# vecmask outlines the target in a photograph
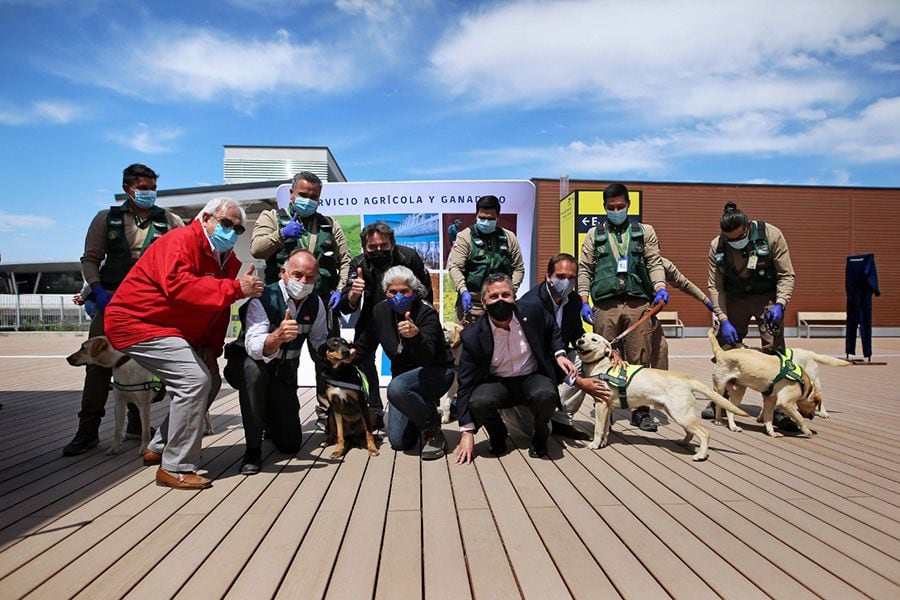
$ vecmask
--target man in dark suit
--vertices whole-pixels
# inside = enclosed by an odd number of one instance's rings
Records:
[[[559,404],[558,385],[562,374],[573,376],[578,371],[568,358],[554,318],[534,302],[517,306],[511,278],[501,272],[486,277],[481,291],[486,313],[462,333],[462,349],[458,374],[459,386],[457,396],[461,440],[456,453],[456,463],[470,463],[474,452],[474,432],[483,425],[489,434],[491,454],[499,456],[506,452],[507,430],[498,409],[519,406],[527,406],[534,417],[534,427],[529,455],[535,459],[546,454],[549,431],[549,419]]]
[[[585,331],[581,317],[581,299],[576,289],[577,277],[577,261],[573,255],[561,253],[552,257],[548,264],[545,280],[527,292],[519,301],[520,307],[526,304],[535,304],[553,318],[560,330],[561,337],[569,359],[578,367],[580,363],[574,344]],[[571,396],[574,403],[558,408],[551,418],[552,434],[578,440],[587,440],[593,438],[590,434],[575,427],[573,418],[579,409],[584,396],[580,394]],[[610,397],[609,388],[598,379],[576,376],[573,385],[596,398],[604,401]],[[528,419],[522,410],[519,414],[527,424]]]

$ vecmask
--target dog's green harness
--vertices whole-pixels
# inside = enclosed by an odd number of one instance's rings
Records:
[[[128,392],[152,390],[158,393],[163,388],[163,384],[158,376],[153,376],[150,381],[136,384],[121,384],[113,379],[113,387],[118,390]]]
[[[620,403],[622,408],[629,408],[627,397],[627,388],[636,373],[645,367],[642,365],[628,365],[624,368],[619,365],[610,367],[607,371],[594,377],[599,379],[618,390]]]
[[[793,349],[786,349],[784,354],[776,352],[780,362],[780,369],[778,374],[768,389],[762,392],[765,397],[772,394],[777,383],[784,379],[798,383],[801,387],[801,392],[805,393],[805,385],[803,381],[803,371],[799,365],[793,361]]]
[[[331,386],[350,390],[363,393],[367,398],[369,393],[369,383],[364,373],[358,367],[354,366],[355,370],[356,370],[360,380],[359,385],[344,381],[333,379],[326,376],[324,379],[326,383]]]

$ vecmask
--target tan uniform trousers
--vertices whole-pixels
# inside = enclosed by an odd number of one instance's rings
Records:
[[[594,319],[594,331],[610,341],[642,317],[650,307],[650,301],[633,297],[622,297],[603,300],[593,305]],[[654,319],[650,319],[639,326],[625,337],[620,345],[623,359],[631,364],[647,366],[652,366],[652,347],[653,341],[652,332]]]
[[[726,303],[728,320],[735,329],[743,342],[748,332],[751,317],[755,317],[763,350],[774,350],[784,353],[785,347],[783,321],[780,325],[778,337],[774,337],[763,325],[765,312],[774,305],[776,299],[774,295],[760,294],[741,298],[728,295]],[[720,330],[719,339],[720,344],[724,345]]]
[[[662,327],[654,316],[651,320],[656,325],[650,337],[652,338],[651,347],[651,367],[657,369],[668,370],[669,366],[668,347],[667,340]]]

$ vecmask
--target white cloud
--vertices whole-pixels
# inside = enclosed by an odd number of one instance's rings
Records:
[[[181,129],[169,127],[151,128],[147,123],[138,123],[129,133],[113,133],[108,135],[108,139],[139,152],[150,154],[159,154],[169,152],[173,150],[172,144],[184,133]]]
[[[53,123],[58,124],[65,124],[82,117],[85,113],[84,109],[72,103],[59,100],[39,100],[23,106],[17,106],[7,103],[0,103],[0,125],[24,125]]]
[[[823,104],[843,106],[852,99],[851,76],[825,63],[880,50],[900,37],[900,4],[875,0],[844,1],[798,0],[788,3],[777,0],[739,0],[715,3],[692,0],[649,0],[626,3],[609,0],[543,2],[535,0],[519,0],[469,14],[447,33],[430,56],[432,78],[447,90],[466,99],[487,104],[542,105],[578,97],[601,104],[611,101],[650,117],[667,116],[709,117],[753,110],[791,111]]]
[[[57,70],[60,75],[88,81],[124,94],[138,96],[144,99],[187,99],[201,101],[229,98],[244,107],[260,96],[267,94],[284,94],[300,90],[310,93],[326,93],[347,88],[354,84],[354,68],[350,57],[315,42],[295,44],[286,30],[276,30],[269,39],[240,39],[220,31],[200,28],[184,29],[157,26],[142,28],[137,36],[129,32],[129,36],[103,47],[111,50],[106,55],[73,62]]]
[[[43,229],[53,227],[57,224],[53,219],[40,215],[18,214],[0,211],[0,232],[17,232],[28,229]]]

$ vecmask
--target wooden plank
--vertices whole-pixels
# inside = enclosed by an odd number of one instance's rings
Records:
[[[423,462],[421,467],[422,479],[422,511],[424,590],[426,598],[464,599],[472,597],[465,561],[465,555],[452,491],[447,459]]]
[[[397,451],[395,455],[395,463],[376,584],[375,598],[421,598],[423,594],[422,575],[422,566],[421,481],[419,457]]]

